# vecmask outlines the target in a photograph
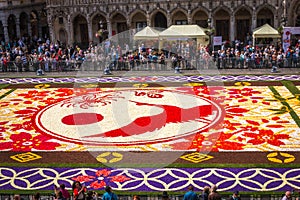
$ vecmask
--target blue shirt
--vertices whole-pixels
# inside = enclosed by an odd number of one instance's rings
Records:
[[[118,198],[116,194],[112,192],[105,192],[102,197],[102,200],[118,200]]]
[[[186,192],[183,198],[183,200],[198,200],[198,198],[197,194],[193,191],[190,191]]]

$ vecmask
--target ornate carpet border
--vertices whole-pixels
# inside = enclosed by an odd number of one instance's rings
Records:
[[[186,76],[156,76],[134,77],[63,77],[57,78],[45,77],[23,78],[0,78],[0,84],[11,84],[34,83],[85,83],[98,82],[109,83],[116,82],[114,83],[121,82],[202,82],[215,81],[219,82],[236,81],[276,81],[289,80],[291,81],[300,80],[300,75],[263,75],[259,76],[249,75],[244,75],[234,76],[230,75],[224,76],[226,75],[218,76]]]
[[[221,169],[213,168],[158,168],[160,169],[146,168],[137,169],[131,168],[120,168],[116,169],[98,168],[19,168],[12,168],[0,167],[0,184],[1,190],[52,190],[55,183],[56,184],[64,183],[69,190],[73,182],[77,180],[83,183],[91,190],[103,190],[107,184],[117,191],[143,191],[147,192],[154,191],[181,191],[186,190],[187,186],[192,185],[198,190],[202,190],[205,185],[217,185],[220,191],[274,191],[294,189],[300,189],[299,179],[300,169],[280,168],[225,168]]]

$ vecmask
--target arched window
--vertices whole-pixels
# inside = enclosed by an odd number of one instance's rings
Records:
[[[167,20],[165,16],[160,12],[159,12],[155,15],[154,20],[154,27],[167,28]]]

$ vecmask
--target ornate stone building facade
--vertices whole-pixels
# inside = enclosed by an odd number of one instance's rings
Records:
[[[16,40],[21,37],[40,38],[47,37],[48,31],[49,33],[47,22],[47,14],[45,9],[46,5],[45,0],[0,0],[0,41],[12,41]]]
[[[95,34],[99,29],[106,30],[107,34],[103,37],[109,37],[127,30],[134,29],[139,30],[146,26],[159,27],[166,28],[173,24],[197,24],[205,28],[209,27],[214,29],[214,34],[220,36],[225,40],[231,40],[238,39],[243,41],[246,37],[253,29],[266,23],[276,28],[280,27],[283,23],[287,26],[300,26],[300,0],[193,0],[189,1],[177,0],[155,0],[151,1],[145,0],[47,0],[43,2],[42,0],[25,0],[17,1],[0,1],[1,8],[0,11],[1,20],[0,27],[0,37],[5,38],[5,41],[25,35],[35,35],[42,37],[48,33],[47,26],[49,27],[49,36],[52,41],[60,41],[66,44],[87,44],[90,42],[98,42],[104,38],[97,38]]]

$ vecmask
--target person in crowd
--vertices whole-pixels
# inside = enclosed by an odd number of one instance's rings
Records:
[[[241,200],[240,196],[239,195],[239,191],[234,191],[236,192],[233,192],[232,196],[227,200]]]
[[[84,200],[85,198],[86,187],[79,182],[80,181],[75,181],[72,186],[73,194],[73,196],[75,200]]]
[[[170,198],[167,192],[168,191],[163,191],[162,196],[162,200],[170,200]]]
[[[140,197],[138,195],[134,195],[133,198],[133,200],[140,200]]]
[[[60,186],[58,186],[60,187],[54,186],[54,191],[56,195],[59,191],[61,192],[64,199],[66,200],[70,200],[71,198],[71,196],[68,190],[66,190],[65,185],[66,184],[60,184]]]
[[[33,196],[33,200],[40,200],[41,199],[40,194],[39,192],[35,193]]]
[[[210,191],[210,187],[209,186],[205,186],[203,189],[202,193],[198,196],[201,197],[198,199],[203,200],[208,200],[208,198]]]
[[[183,200],[198,200],[198,195],[194,192],[194,188],[191,184],[188,188],[188,190],[184,195]]]
[[[118,200],[118,196],[113,192],[111,187],[110,186],[106,186],[105,191],[105,192],[102,197],[102,200]]]
[[[281,200],[291,200],[292,199],[292,195],[291,191],[286,191],[284,196],[283,196]]]
[[[63,196],[62,192],[59,190],[57,190],[55,195],[54,200],[65,200],[65,198]]]
[[[94,192],[93,191],[89,191],[87,194],[86,200],[95,200],[94,197]]]
[[[13,200],[21,200],[21,198],[19,194],[15,194],[13,198]]]
[[[217,186],[215,185],[211,187],[211,189],[210,193],[208,197],[208,200],[222,200],[222,198],[220,194],[219,194],[217,190]]]

